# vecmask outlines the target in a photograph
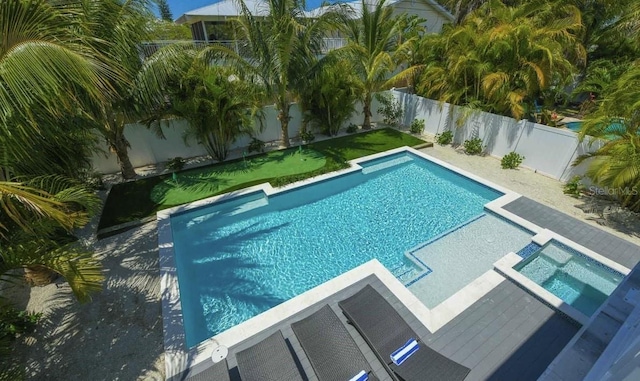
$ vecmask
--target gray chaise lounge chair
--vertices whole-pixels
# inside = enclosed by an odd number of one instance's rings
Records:
[[[345,327],[328,304],[310,316],[291,325],[292,329],[305,352],[317,376],[320,381],[345,381],[349,380],[363,370],[369,374],[369,380],[379,380],[372,372],[370,365]]]
[[[281,332],[282,331],[278,331],[255,345],[240,352],[236,353],[236,357],[238,368],[242,381],[288,381],[303,380],[299,370]]]
[[[371,286],[368,285],[351,297],[339,302],[339,306],[349,321],[360,333],[389,372],[396,380],[413,381],[420,381],[431,380],[444,381],[449,380],[454,381],[463,380],[471,370],[461,365],[431,349],[420,339],[407,323],[389,303]],[[405,344],[411,337],[419,341],[420,348],[403,363],[398,366],[391,362],[390,355]]]

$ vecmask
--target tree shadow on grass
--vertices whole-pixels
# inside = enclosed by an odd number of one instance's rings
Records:
[[[248,158],[244,161],[233,162],[225,165],[202,169],[196,169],[178,173],[174,177],[166,179],[155,186],[150,192],[150,199],[158,204],[167,206],[180,204],[193,201],[256,183],[261,183],[270,180],[274,175],[273,166],[286,165],[285,161],[289,160],[293,156],[298,155],[297,150],[288,150],[284,151],[276,151],[265,155]],[[310,150],[304,150],[305,159],[317,159],[324,158],[323,154]],[[290,174],[296,174],[297,170],[292,170]],[[267,164],[272,167],[266,168]],[[254,172],[254,177],[250,176]],[[289,174],[285,172],[285,176]]]

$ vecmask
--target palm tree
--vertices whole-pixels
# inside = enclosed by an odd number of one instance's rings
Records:
[[[579,157],[575,164],[579,164],[589,159],[586,175],[598,186],[608,189],[608,194],[612,194],[620,200],[621,205],[629,208],[634,211],[640,211],[640,111],[640,63],[636,62],[630,69],[621,76],[599,102],[597,110],[587,117],[579,135],[581,140],[589,136],[595,137],[591,144],[597,141],[602,144],[601,148],[590,154]]]
[[[122,75],[110,79],[110,86],[114,89],[107,101],[91,103],[90,112],[92,121],[92,127],[97,128],[103,135],[111,151],[116,154],[123,177],[129,179],[137,177],[127,151],[130,145],[124,134],[126,125],[139,119],[144,114],[137,99],[139,89],[135,80],[143,66],[139,50],[140,43],[146,40],[149,32],[148,25],[153,18],[146,0],[105,0],[101,1],[81,0],[83,11],[80,16],[86,28],[82,31],[91,37],[91,45],[113,59],[110,65]],[[158,87],[150,86],[146,88],[159,91]]]
[[[195,138],[198,143],[203,145],[209,154],[218,161],[225,161],[230,144],[241,134],[252,134],[255,117],[261,120],[262,102],[264,97],[258,84],[247,82],[238,77],[238,73],[228,67],[212,66],[206,62],[202,62],[201,57],[196,56],[190,68],[184,73],[175,87],[169,91],[169,106],[161,112],[164,116],[169,115],[180,117],[188,121],[189,125],[183,139]]]
[[[243,70],[245,74],[254,76],[264,87],[267,97],[273,101],[281,127],[281,144],[285,147],[290,147],[289,136],[290,108],[295,96],[295,87],[293,78],[306,70],[298,54],[303,51],[311,52],[316,55],[321,52],[323,41],[333,16],[331,12],[314,19],[306,18],[304,14],[304,2],[299,0],[266,0],[267,8],[263,10],[269,13],[264,17],[255,17],[243,2],[238,0],[242,15],[238,18],[232,20],[234,24],[234,32],[238,41],[238,52],[218,47],[209,49],[214,54],[222,52],[226,60]]]
[[[400,56],[402,52],[406,52],[413,42],[412,38],[402,40],[402,32],[404,24],[401,18],[393,16],[393,8],[386,6],[385,0],[381,0],[372,7],[366,0],[361,0],[361,14],[356,14],[353,9],[342,12],[342,19],[341,30],[348,40],[348,45],[336,52],[352,64],[363,109],[364,119],[362,125],[363,129],[371,129],[371,105],[374,93],[382,90],[390,86],[389,77],[397,65],[396,57]]]
[[[121,73],[114,69],[112,58],[95,47],[83,32],[94,24],[84,24],[78,16],[82,11],[82,5],[75,2],[32,0],[28,1],[6,1],[0,3],[0,25],[3,31],[3,38],[0,44],[0,191],[0,273],[6,275],[8,270],[21,267],[31,269],[45,268],[63,275],[69,283],[80,301],[88,300],[91,292],[100,288],[102,277],[100,263],[87,252],[61,241],[59,229],[68,231],[87,222],[89,214],[97,208],[98,200],[90,191],[61,176],[34,177],[34,170],[39,165],[37,174],[44,174],[43,168],[66,172],[73,160],[75,147],[65,147],[62,143],[69,137],[65,144],[80,143],[85,136],[75,118],[87,118],[86,106],[107,101],[113,92],[112,81],[120,77]],[[50,155],[58,147],[61,152]],[[64,122],[71,122],[70,129]]]
[[[569,53],[584,60],[584,50],[575,37],[581,26],[579,10],[570,6],[558,7],[539,1],[529,2],[519,7],[509,7],[497,0],[491,0],[466,17],[460,26],[447,28],[440,36],[430,37],[432,49],[430,60],[426,65],[419,88],[419,93],[445,101],[478,107],[486,111],[499,113],[519,119],[526,115],[526,103],[530,103],[552,86],[561,87],[572,79],[571,75],[575,69],[568,57]]]
[[[357,92],[357,84],[351,70],[349,62],[342,60],[326,60],[320,68],[314,82],[310,83],[308,88],[309,90],[306,106],[309,112],[305,117],[311,124],[319,127],[322,132],[328,135],[336,135],[344,123],[349,120],[355,110],[355,104],[359,98]]]
[[[160,14],[160,18],[164,21],[169,22],[173,22],[173,16],[169,5],[166,0],[155,0],[156,3]]]
[[[81,89],[85,97],[96,103],[105,102],[112,90],[109,80],[120,75],[109,66],[111,59],[87,43],[87,38],[79,33],[85,27],[75,15],[80,11],[76,3],[66,2],[51,2],[43,0],[0,2],[0,21],[3,37],[0,48],[0,136],[11,136],[14,141],[24,143],[13,146],[12,150],[26,156],[32,155],[31,147],[40,143],[44,139],[59,139],[60,129],[53,131],[49,128],[59,120],[78,113],[78,90]]]
[[[40,279],[42,273],[47,280],[51,272],[60,274],[67,280],[79,301],[84,302],[90,300],[90,294],[100,289],[104,277],[98,260],[89,253],[78,246],[62,239],[57,229],[61,228],[68,232],[87,223],[89,216],[99,208],[99,199],[87,188],[61,176],[34,177],[27,182],[9,181],[0,181],[0,274],[5,275],[11,269],[24,268],[28,279]]]

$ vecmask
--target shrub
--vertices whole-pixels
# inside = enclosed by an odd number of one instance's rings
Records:
[[[102,174],[96,171],[87,171],[81,171],[80,177],[83,183],[91,189],[96,190],[104,190],[105,188],[102,176]]]
[[[402,107],[399,101],[395,100],[393,96],[389,94],[376,94],[376,99],[380,102],[381,106],[377,110],[383,117],[383,122],[388,125],[395,127],[398,127],[400,124],[403,116],[403,112]]]
[[[302,141],[307,143],[313,141],[315,138],[314,134],[312,132],[308,131],[301,131],[299,135]]]
[[[15,339],[17,335],[33,332],[38,322],[41,317],[41,313],[29,313],[25,311],[20,311],[13,307],[8,305],[3,305],[0,309],[0,339],[7,339],[11,340]]]
[[[435,137],[436,141],[439,145],[445,145],[450,144],[453,140],[453,132],[451,131],[445,131],[441,134],[437,134]]]
[[[424,119],[416,119],[414,120],[413,120],[410,126],[410,132],[415,134],[422,133],[425,127],[425,123]]]
[[[582,177],[577,175],[573,177],[564,185],[563,189],[563,193],[566,194],[570,195],[574,197],[579,197],[584,189],[584,186],[581,181]]]
[[[249,153],[254,152],[264,152],[265,145],[264,141],[262,141],[254,137],[253,137],[251,141],[248,146],[248,149]]]
[[[480,138],[472,138],[474,139],[466,140],[464,141],[463,145],[465,153],[466,153],[470,155],[478,155],[482,153],[483,151],[483,140]]]
[[[522,162],[525,158],[525,157],[519,154],[514,151],[513,151],[505,155],[501,160],[501,165],[503,169],[514,169],[518,167]]]
[[[346,132],[350,134],[357,132],[358,128],[358,126],[356,124],[352,123],[346,128]]]
[[[169,159],[169,160],[166,164],[166,168],[171,171],[179,171],[183,168],[186,163],[185,159],[181,157],[176,157]]]

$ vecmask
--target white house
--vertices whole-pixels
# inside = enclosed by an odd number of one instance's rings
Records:
[[[190,25],[194,41],[213,42],[222,42],[234,40],[228,25],[228,20],[243,14],[236,0],[223,0],[213,4],[187,12],[179,17],[175,22]],[[394,14],[414,14],[426,20],[425,25],[429,33],[439,33],[443,25],[454,21],[454,16],[434,0],[391,0],[386,3],[394,9]],[[264,0],[243,0],[247,7],[254,16],[266,16],[268,12],[268,6]],[[330,6],[317,8],[304,13],[308,17],[316,17],[326,11]],[[353,8],[357,15],[361,9],[360,0],[355,0],[344,3]],[[328,46],[338,48],[334,41]]]

